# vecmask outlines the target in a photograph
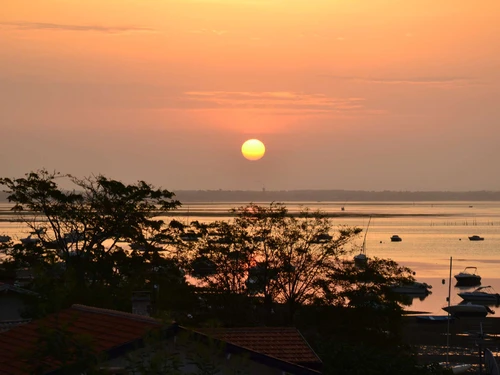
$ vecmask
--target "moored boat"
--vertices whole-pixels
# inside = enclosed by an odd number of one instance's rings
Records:
[[[7,235],[0,235],[0,243],[2,243],[9,242],[11,239],[11,237]]]
[[[454,276],[457,282],[458,287],[459,286],[471,286],[480,285],[481,283],[481,276],[477,274],[477,267],[466,267],[463,271],[455,275]]]
[[[420,316],[416,316],[416,318],[417,322],[424,323],[447,323],[448,321],[453,322],[455,318],[451,316],[447,315],[418,315]]]
[[[494,289],[490,286],[482,286],[470,292],[463,292],[458,294],[464,301],[473,302],[480,302],[496,304],[500,302],[500,294],[496,293]]]
[[[477,235],[473,235],[468,237],[470,241],[483,241],[484,239],[484,237],[481,237]]]
[[[30,245],[35,244],[41,241],[40,240],[40,239],[36,237],[32,237],[32,235],[31,233],[28,237],[20,239],[21,243],[25,245]]]
[[[441,308],[447,312],[451,315],[455,317],[485,317],[489,314],[495,314],[492,310],[486,306],[479,304],[475,304],[468,302],[469,303],[462,304],[452,305]]]
[[[409,284],[405,284],[395,285],[391,287],[391,290],[396,293],[402,294],[417,295],[428,295],[432,286],[426,283],[418,282],[414,282]]]
[[[402,240],[402,238],[398,235],[394,235],[390,237],[392,243],[393,242],[401,242]]]
[[[446,369],[450,371],[451,371],[451,373],[455,375],[462,374],[467,372],[472,368],[472,364],[453,364],[455,365],[444,363],[440,363],[441,366]]]

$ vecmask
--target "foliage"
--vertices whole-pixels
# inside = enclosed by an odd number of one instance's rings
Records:
[[[0,178],[0,184],[7,187],[8,199],[15,204],[13,209],[31,230],[31,239],[12,246],[5,251],[9,258],[3,263],[6,270],[29,268],[34,276],[31,288],[43,295],[44,306],[36,306],[31,315],[39,316],[77,302],[97,306],[130,310],[130,295],[133,290],[152,290],[154,285],[169,285],[174,289],[178,287],[186,291],[184,276],[176,263],[160,254],[162,243],[173,239],[176,231],[157,216],[180,206],[171,191],[156,188],[142,181],[129,185],[100,175],[81,179],[41,169],[18,179]],[[58,182],[72,183],[74,190],[63,189]],[[138,244],[143,247],[139,250],[128,250],[128,244]]]
[[[214,293],[230,294],[263,299],[265,305],[270,312],[275,303],[287,306],[289,321],[299,306],[313,301],[322,290],[321,286],[325,276],[336,268],[342,257],[350,251],[346,246],[360,233],[361,229],[342,226],[334,230],[330,221],[324,214],[305,209],[298,215],[291,215],[282,203],[273,203],[266,207],[252,204],[235,209],[236,218],[231,222],[218,221],[207,225],[193,223],[190,230],[198,240],[187,244],[183,252],[186,269],[206,287]]]
[[[392,287],[399,285],[403,285],[410,284],[415,281],[410,268],[400,266],[392,260],[374,257],[369,259],[366,263],[360,265],[353,262],[346,262],[342,263],[336,268],[330,271],[322,284],[323,291],[322,298],[317,298],[328,304],[332,304],[356,308],[371,307],[388,310],[396,310],[399,314],[401,311],[401,306],[405,301],[403,296],[392,291]]]

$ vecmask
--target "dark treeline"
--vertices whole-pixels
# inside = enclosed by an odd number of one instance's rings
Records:
[[[282,201],[336,201],[345,204],[355,201],[390,201],[394,202],[403,201],[413,202],[418,201],[496,201],[500,200],[500,191],[474,191],[462,192],[440,191],[419,192],[405,191],[377,191],[333,190],[300,190],[266,191],[222,190],[180,190],[176,192],[177,198],[184,203],[191,202],[259,202]]]

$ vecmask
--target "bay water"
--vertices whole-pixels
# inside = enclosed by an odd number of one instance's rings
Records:
[[[439,315],[446,315],[442,309],[447,303],[450,263],[450,258],[453,258],[451,298],[451,305],[463,301],[456,293],[474,288],[456,288],[453,275],[461,271],[466,267],[477,267],[477,272],[482,278],[482,285],[490,285],[500,293],[500,202],[442,202],[285,202],[290,211],[295,212],[305,207],[330,214],[333,226],[340,225],[358,226],[366,231],[369,217],[372,217],[366,238],[365,248],[368,257],[388,258],[412,269],[417,280],[432,285],[431,294],[424,298],[414,298],[407,310]],[[232,220],[229,212],[231,208],[243,206],[246,202],[220,203],[185,203],[171,218],[187,223],[192,221],[209,222],[217,220]],[[26,237],[29,231],[25,225],[15,220],[17,216],[9,214],[10,204],[0,204],[0,235],[8,235],[15,239]],[[354,242],[353,255],[358,253],[363,241],[364,232]],[[468,237],[474,235],[484,236],[484,241],[469,241]],[[402,242],[391,242],[390,237],[396,233],[402,238]],[[490,306],[496,313],[500,315],[500,307]]]

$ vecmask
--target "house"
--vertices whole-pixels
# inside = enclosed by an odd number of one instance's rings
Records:
[[[112,310],[96,308],[82,305],[73,305],[72,307],[46,317],[14,328],[0,334],[0,375],[20,375],[33,373],[34,369],[43,368],[42,374],[59,374],[64,363],[81,360],[77,353],[94,353],[100,357],[98,366],[110,374],[126,374],[130,366],[151,364],[159,355],[161,361],[180,364],[183,373],[194,373],[198,365],[210,366],[221,374],[231,374],[240,372],[276,375],[293,374],[315,375],[320,374],[321,361],[298,331],[293,328],[241,328],[191,329],[172,324],[165,324],[151,317]],[[57,351],[52,350],[50,355],[44,354],[44,346],[52,333],[57,333],[55,342],[65,343]],[[153,342],[151,338],[159,339]]]
[[[22,312],[25,307],[25,301],[26,297],[36,295],[34,292],[19,287],[12,284],[0,282],[0,332],[6,329],[14,326],[18,323],[26,322],[26,320],[22,318]]]

